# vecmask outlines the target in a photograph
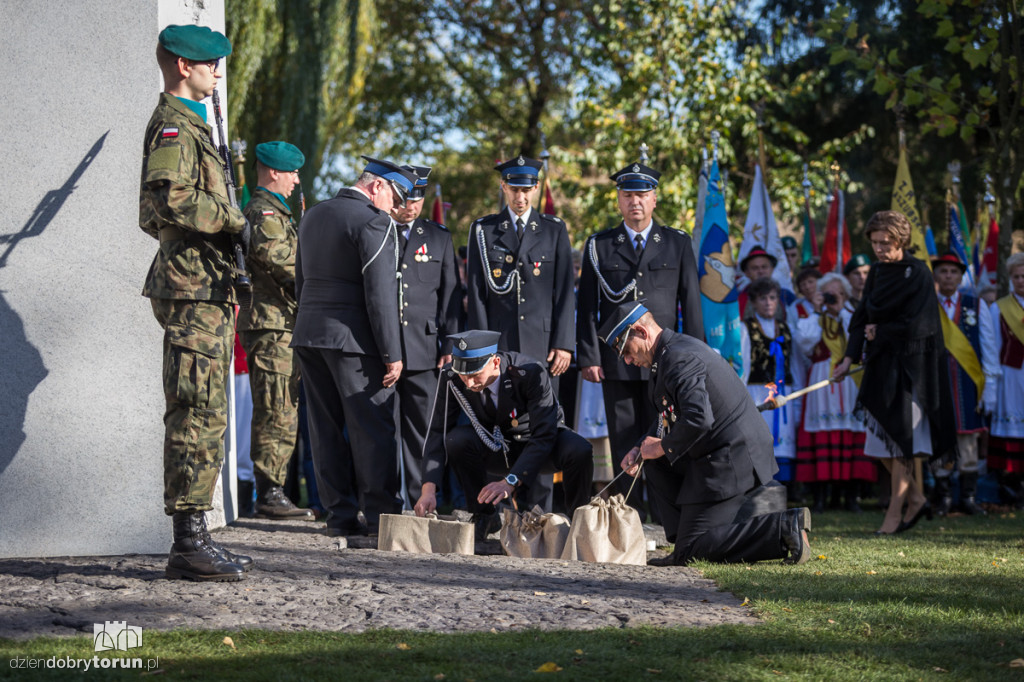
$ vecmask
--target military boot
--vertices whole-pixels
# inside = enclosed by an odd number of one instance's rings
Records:
[[[207,545],[224,560],[238,565],[244,572],[248,572],[254,566],[254,561],[251,557],[244,555],[236,554],[215,542],[210,533],[206,524],[205,514],[201,514],[202,520],[202,532],[203,538]]]
[[[934,480],[934,485],[933,504],[937,515],[941,517],[948,515],[952,507],[952,497],[950,476],[939,477],[937,475]],[[961,475],[961,483],[963,479]]]
[[[275,484],[268,478],[258,472],[255,474],[257,491],[256,510],[257,514],[263,518],[283,520],[306,520],[311,521],[315,520],[312,510],[298,507],[285,495],[282,486]]]
[[[254,482],[238,479],[238,505],[239,507],[238,516],[244,518],[254,518],[256,514],[254,503]]]
[[[166,576],[171,579],[188,579],[200,581],[239,581],[243,576],[243,568],[237,564],[227,560],[207,543],[205,535],[205,516],[203,512],[188,513],[179,511],[173,515],[173,542],[165,572]]]
[[[961,473],[960,478],[960,499],[959,508],[965,513],[971,515],[987,515],[986,511],[976,503],[975,499],[977,487],[978,473]]]

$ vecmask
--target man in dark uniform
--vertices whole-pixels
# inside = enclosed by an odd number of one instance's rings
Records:
[[[615,464],[639,441],[655,417],[656,411],[648,396],[649,369],[623,365],[612,350],[599,343],[597,331],[619,302],[646,298],[646,305],[662,327],[676,329],[678,308],[682,310],[683,332],[700,339],[704,338],[699,285],[691,240],[685,233],[656,223],[653,218],[660,173],[637,162],[611,176],[617,185],[618,205],[624,222],[590,237],[585,245],[578,297],[578,362],[585,380],[602,385],[611,450]],[[642,509],[642,491],[636,488],[629,501],[635,508]],[[623,478],[616,481],[616,490],[626,495],[631,483]]]
[[[479,219],[473,223],[469,233],[467,275],[468,301],[468,328],[501,331],[499,348],[546,360],[556,395],[558,390],[557,378],[568,369],[575,343],[574,270],[566,226],[559,218],[537,212],[532,206],[538,191],[538,172],[542,162],[520,156],[495,167],[501,174],[501,188],[508,205],[506,210]]]
[[[423,447],[440,368],[451,361],[451,342],[447,337],[458,330],[462,301],[451,235],[445,226],[419,216],[423,205],[430,167],[404,166],[416,174],[417,179],[404,207],[393,207],[392,215],[397,224],[401,252],[402,328],[403,371],[396,385],[399,405],[402,449],[406,490],[410,501],[414,503],[419,498],[422,482],[421,470]]]
[[[292,343],[298,357],[307,395],[312,449],[319,492],[328,516],[326,533],[331,536],[377,533],[380,513],[394,513],[401,509],[399,470],[395,436],[395,383],[402,372],[399,296],[397,277],[399,246],[394,222],[388,214],[395,204],[403,204],[416,176],[392,163],[363,157],[368,163],[353,188],[343,188],[334,198],[320,203],[307,212],[299,227],[299,251],[296,263],[296,292],[299,306]],[[367,526],[363,527],[358,519],[361,504]]]
[[[166,569],[167,577],[200,580],[239,580],[254,562],[248,557],[234,554],[217,545],[206,530],[205,511],[212,509],[212,497],[224,457],[223,440],[227,422],[227,384],[233,346],[236,296],[233,290],[230,234],[241,234],[244,242],[251,233],[242,212],[230,204],[223,166],[206,120],[207,108],[201,101],[212,95],[221,74],[219,60],[231,53],[231,44],[223,34],[195,25],[170,25],[160,33],[157,54],[165,89],[146,129],[140,193],[140,228],[161,243],[144,284],[143,295],[150,298],[154,314],[163,329],[163,379],[165,395],[164,488],[165,512],[173,518],[173,542]]]
[[[646,435],[623,459],[623,467],[635,476],[642,460],[661,509],[665,512],[666,537],[676,545],[673,553],[664,560],[651,560],[656,565],[685,565],[696,558],[716,562],[750,562],[780,558],[789,564],[805,562],[811,554],[805,531],[810,528],[810,512],[805,507],[756,516],[742,523],[733,523],[748,492],[769,481],[777,470],[770,431],[732,366],[701,340],[661,328],[641,302],[625,302],[609,315],[599,331],[601,339],[620,354],[624,361],[651,369],[650,396],[661,413]]]
[[[286,141],[260,143],[256,148],[258,186],[243,211],[253,228],[252,244],[247,262],[253,285],[253,305],[249,310],[240,312],[237,329],[248,359],[253,406],[251,430],[251,451],[257,491],[256,512],[265,518],[315,520],[311,510],[298,508],[283,492],[289,461],[294,453],[298,423],[298,369],[290,344],[297,307],[295,296],[295,261],[297,246],[297,232],[287,200],[299,181],[298,171],[305,159],[301,151]]]
[[[592,445],[565,425],[562,410],[554,396],[546,369],[540,362],[518,353],[498,350],[500,332],[472,330],[450,336],[453,342],[453,363],[443,369],[434,404],[424,454],[423,486],[415,511],[420,516],[436,508],[435,494],[440,485],[446,455],[465,491],[469,508],[483,520],[493,517],[493,505],[511,497],[520,486],[529,486],[538,473],[562,471],[566,507],[570,512],[589,502],[593,475]],[[469,419],[470,425],[455,425],[460,409]]]

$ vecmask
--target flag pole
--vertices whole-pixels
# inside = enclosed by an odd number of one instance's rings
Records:
[[[763,100],[755,106],[756,116],[756,122],[758,145],[758,156],[764,180],[766,190],[768,185],[767,165],[763,131],[764,125],[764,120],[763,116],[765,104]]]
[[[541,127],[538,123],[538,129],[540,133],[542,150],[538,156],[542,162],[542,169],[545,183],[547,182],[549,173],[549,162],[550,154],[547,149],[546,136]],[[538,183],[539,189],[537,199],[537,212],[542,213],[544,198],[544,183]]]

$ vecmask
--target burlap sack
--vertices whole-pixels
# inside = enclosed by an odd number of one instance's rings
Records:
[[[646,543],[641,520],[637,512],[625,502],[623,495],[616,494],[606,501],[595,496],[589,504],[578,508],[574,512],[568,536],[561,558],[592,562],[640,565],[646,565]]]
[[[569,520],[562,514],[544,513],[540,506],[535,506],[533,510],[520,513],[512,509],[502,509],[502,526],[498,537],[507,556],[523,558],[560,558],[569,532]]]
[[[474,524],[459,521],[450,516],[429,515],[425,517],[417,517],[411,510],[399,515],[381,514],[377,549],[389,551],[402,551],[416,553],[445,553],[473,555],[475,551]]]

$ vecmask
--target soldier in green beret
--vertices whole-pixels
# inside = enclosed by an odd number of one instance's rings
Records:
[[[249,230],[244,215],[229,202],[224,170],[212,137],[203,100],[211,96],[221,75],[220,60],[231,53],[231,44],[224,35],[202,26],[169,26],[160,33],[156,56],[165,85],[145,133],[140,196],[140,227],[160,244],[144,284],[143,295],[150,298],[154,314],[163,329],[163,382],[165,394],[164,491],[165,512],[173,518],[173,541],[166,570],[167,577],[200,580],[240,580],[253,559],[230,552],[214,542],[207,531],[204,512],[210,509],[224,454],[224,434],[227,424],[227,384],[233,344],[235,294],[233,290],[230,234],[241,234],[244,244]]]
[[[301,150],[286,141],[260,143],[256,148],[258,186],[243,211],[254,232],[247,263],[253,285],[253,307],[239,315],[238,331],[248,358],[253,404],[251,451],[257,490],[256,514],[267,518],[314,520],[313,511],[297,507],[283,492],[287,465],[294,451],[298,422],[298,367],[290,347],[297,306],[295,295],[295,258],[297,247],[297,230],[287,200],[299,182],[298,170],[306,160]]]

